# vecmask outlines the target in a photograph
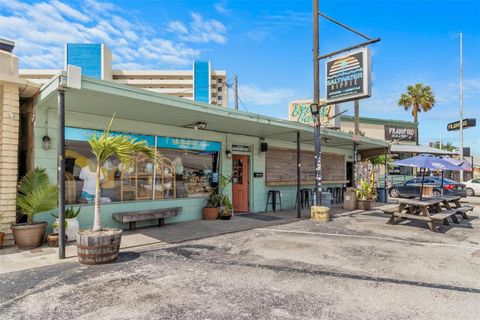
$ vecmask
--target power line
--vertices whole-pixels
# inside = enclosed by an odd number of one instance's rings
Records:
[[[246,111],[247,112],[249,112],[245,105],[241,99],[239,95],[238,97],[239,101]]]

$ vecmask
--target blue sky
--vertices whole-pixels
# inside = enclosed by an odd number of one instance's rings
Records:
[[[240,97],[247,110],[286,119],[288,102],[295,99],[312,98],[311,46],[311,1],[95,1],[23,1],[9,0],[0,2],[0,36],[17,41],[16,53],[21,59],[21,66],[31,68],[61,68],[63,63],[63,43],[68,42],[102,42],[110,46],[114,54],[114,63],[117,68],[135,68],[188,69],[194,59],[211,59],[214,68],[227,70],[230,79],[236,72],[239,79]],[[362,116],[410,120],[412,115],[396,105],[399,96],[409,84],[420,82],[431,85],[437,98],[437,103],[433,110],[420,116],[420,143],[441,139],[447,142],[458,143],[458,133],[446,131],[446,124],[458,119],[459,39],[460,31],[464,36],[464,117],[476,117],[480,101],[480,1],[324,1],[319,2],[321,11],[373,37],[382,37],[382,42],[373,45],[373,96],[360,102]],[[358,43],[362,39],[322,19],[320,40],[321,52],[325,53]],[[480,155],[479,127],[465,130],[465,142]],[[342,108],[352,110],[352,104],[344,104]]]

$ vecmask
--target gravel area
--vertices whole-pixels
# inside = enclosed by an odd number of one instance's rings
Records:
[[[475,216],[456,228],[443,228],[436,235],[421,225],[386,225],[384,216],[372,212],[337,217],[327,225],[307,220],[166,246],[152,246],[122,253],[119,261],[111,265],[85,267],[73,262],[0,275],[0,319],[267,319],[477,319],[480,311],[480,281],[477,274],[480,269],[479,220]]]

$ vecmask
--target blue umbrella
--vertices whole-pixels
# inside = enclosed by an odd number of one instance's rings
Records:
[[[422,195],[424,182],[425,169],[436,170],[442,170],[442,185],[443,183],[443,171],[447,170],[454,171],[460,171],[464,169],[448,161],[434,156],[430,154],[421,154],[414,157],[409,158],[393,162],[393,165],[403,166],[416,167],[423,169],[422,174],[422,181],[420,193],[420,199],[422,199]]]
[[[440,156],[438,157],[451,163],[461,167],[462,170],[471,170],[472,166],[471,163],[464,159],[463,162],[458,159],[455,159],[448,156]]]

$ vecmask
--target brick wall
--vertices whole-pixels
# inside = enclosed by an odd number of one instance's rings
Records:
[[[6,232],[4,245],[13,245],[13,239],[10,228],[11,224],[15,223],[16,219],[16,204],[15,206],[18,165],[18,144],[19,122],[19,94],[18,87],[14,85],[4,84],[0,86],[0,232]]]

